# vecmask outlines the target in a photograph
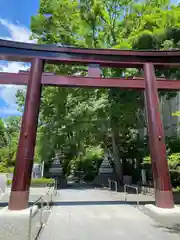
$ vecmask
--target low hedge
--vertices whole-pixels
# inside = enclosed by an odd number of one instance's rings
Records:
[[[178,170],[169,170],[170,175],[171,179],[172,186],[175,187],[180,186],[180,171]]]
[[[180,187],[178,186],[175,188],[173,188],[173,192],[178,193],[180,193]]]
[[[41,186],[48,185],[54,183],[54,179],[50,178],[35,178],[31,180],[31,186]],[[13,180],[7,180],[7,184],[10,185],[11,185],[12,181]]]

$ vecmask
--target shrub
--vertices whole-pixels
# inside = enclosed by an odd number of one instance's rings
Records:
[[[168,161],[169,169],[172,170],[178,170],[180,165],[180,153],[174,153],[168,156]]]
[[[7,168],[4,164],[0,164],[0,173],[7,173]]]
[[[151,159],[150,156],[147,156],[143,158],[143,163],[146,164],[150,164],[151,163]]]
[[[167,157],[168,161],[169,170],[171,179],[172,186],[175,187],[179,185],[180,185],[180,153],[174,153],[172,154]],[[144,165],[143,167],[149,164],[150,167],[150,157],[148,156],[143,159],[143,165]],[[151,168],[149,168],[150,173],[151,172]]]
[[[14,167],[8,167],[7,169],[7,173],[13,173],[14,171]]]
[[[178,186],[175,188],[173,188],[173,192],[178,192],[179,194],[180,190],[180,187]]]
[[[54,179],[50,178],[35,178],[31,180],[31,186],[41,186],[48,185],[54,183]],[[11,185],[12,181],[13,180],[7,180],[7,184],[10,185]]]
[[[169,173],[170,171],[171,182],[173,187],[175,187],[179,185],[180,185],[180,171],[174,170],[170,170]]]
[[[166,145],[167,147],[170,151],[170,153],[178,153],[179,151],[180,142],[180,138],[178,137],[167,137],[166,140]]]
[[[170,155],[168,157],[167,155],[168,165],[170,170],[180,170],[180,153],[174,153]],[[151,164],[151,161],[150,156],[147,156],[143,158],[143,161],[142,165]]]
[[[0,173],[12,173],[14,171],[14,167],[13,166],[9,167],[11,166],[7,166],[7,165],[5,162],[1,162],[0,165]]]
[[[97,171],[102,161],[104,153],[102,148],[99,146],[92,146],[88,148],[87,148],[84,153],[80,155],[76,158],[71,161],[71,171],[73,171],[76,177],[77,175],[78,179],[80,176],[79,176],[80,174],[82,178],[83,176],[84,181],[88,181],[86,182],[92,181],[95,177],[97,173]]]
[[[54,183],[54,179],[50,178],[35,178],[31,180],[31,186],[44,185],[46,185]]]
[[[9,180],[7,180],[7,185],[11,185],[12,184],[12,180],[7,179]]]

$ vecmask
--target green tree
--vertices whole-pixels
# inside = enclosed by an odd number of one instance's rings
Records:
[[[171,6],[169,1],[165,0],[144,1],[122,0],[124,1],[112,0],[50,0],[41,0],[38,14],[32,17],[31,23],[32,37],[35,37],[39,43],[55,44],[61,46],[72,46],[77,47],[100,48],[133,49],[170,49],[179,47],[179,42],[180,8],[177,6]],[[115,155],[118,173],[121,177],[121,165],[119,159],[123,156],[127,157],[128,151],[123,150],[122,139],[124,139],[124,146],[130,149],[132,145],[127,136],[132,140],[137,142],[138,138],[138,130],[145,125],[143,97],[141,93],[134,91],[125,91],[117,89],[105,89],[55,88],[43,88],[39,126],[38,131],[38,147],[39,155],[41,159],[54,157],[54,151],[58,149],[64,152],[68,155],[70,160],[80,152],[85,152],[86,146],[95,146],[99,144],[105,148],[110,147]],[[87,68],[83,66],[60,65],[56,66],[52,65],[47,65],[45,70],[61,74],[68,75],[79,74],[83,76],[87,74]],[[142,72],[135,69],[115,69],[107,68],[102,70],[102,74],[106,77],[142,76]],[[156,75],[176,78],[180,72],[175,70],[158,71]],[[24,96],[22,92],[18,92],[18,101],[21,108],[24,99]]]
[[[4,123],[2,119],[0,119],[0,146],[1,148],[5,146],[6,146],[7,142],[6,129]]]

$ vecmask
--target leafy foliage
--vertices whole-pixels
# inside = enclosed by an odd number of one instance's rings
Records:
[[[15,160],[17,148],[18,138],[20,130],[20,117],[7,117],[9,118],[0,121],[1,122],[3,123],[3,128],[1,128],[1,133],[0,135],[3,137],[0,139],[4,139],[0,144],[0,172],[9,172],[9,167],[13,167],[15,163]]]
[[[168,163],[169,169],[172,185],[175,187],[180,185],[180,153],[173,153],[169,155],[168,156]],[[147,157],[144,157],[143,161],[143,165],[147,167],[148,166],[150,166],[151,162],[151,160],[150,156],[145,156]],[[149,168],[148,168],[149,170],[151,169]]]
[[[147,155],[146,144],[142,143],[143,139],[139,135],[139,129],[143,129],[146,124],[144,114],[144,103],[143,94],[139,92],[130,90],[126,91],[115,89],[97,89],[63,88],[50,87],[43,88],[41,108],[37,140],[37,147],[36,151],[39,161],[51,159],[57,150],[63,152],[68,160],[65,165],[67,171],[69,164],[76,162],[77,167],[87,161],[83,169],[92,161],[87,157],[88,149],[94,150],[97,145],[104,149],[109,148],[115,157],[115,161],[120,163],[119,158],[137,157],[141,163],[143,156]],[[36,38],[39,43],[54,44],[61,46],[66,46],[96,48],[133,49],[137,50],[152,49],[177,49],[180,45],[180,10],[179,6],[171,5],[169,0],[157,0],[153,1],[147,0],[142,1],[126,0],[121,1],[117,0],[41,0],[38,14],[32,17],[31,22],[32,38]],[[47,65],[45,70],[63,75],[69,75],[78,74],[83,76],[87,75],[87,67],[83,66],[67,65]],[[142,76],[142,72],[135,69],[117,69],[107,68],[102,70],[103,77]],[[157,69],[157,76],[177,79],[180,75],[179,70],[161,70]],[[24,101],[24,92],[21,91],[17,93],[19,108],[22,109]],[[163,93],[167,98],[171,98],[175,94],[167,93]],[[83,153],[83,162],[78,154]]]
[[[82,176],[85,181],[92,181],[98,172],[98,170],[102,161],[104,153],[103,149],[99,146],[95,146],[97,147],[88,147],[83,154],[81,153],[80,152],[79,156],[74,159],[70,162],[70,168],[72,173],[74,173],[74,175],[79,177],[79,173],[81,173]]]

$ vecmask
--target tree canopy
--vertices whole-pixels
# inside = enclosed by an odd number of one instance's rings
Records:
[[[39,43],[55,44],[59,46],[67,46],[91,48],[140,49],[174,49],[179,47],[180,14],[180,10],[179,6],[171,5],[169,1],[165,0],[143,1],[125,0],[121,1],[115,0],[63,0],[41,0],[41,2],[38,14],[32,17],[31,23],[32,37],[37,38]],[[110,148],[118,161],[120,157],[128,157],[142,155],[138,149],[144,147],[137,144],[139,129],[145,126],[143,93],[131,90],[125,91],[117,89],[96,89],[44,88],[41,109],[40,122],[43,123],[40,129],[40,155],[47,158],[53,155],[53,150],[57,149],[78,155],[78,152],[85,151],[90,146],[100,145],[103,149]],[[78,73],[86,76],[87,72],[84,66],[75,66],[63,65],[57,66],[49,65],[45,70],[68,75]],[[136,69],[122,69],[102,68],[102,73],[104,77],[137,76],[142,76],[142,73]],[[176,78],[180,72],[174,70],[168,70],[164,71],[157,71],[157,75]]]

